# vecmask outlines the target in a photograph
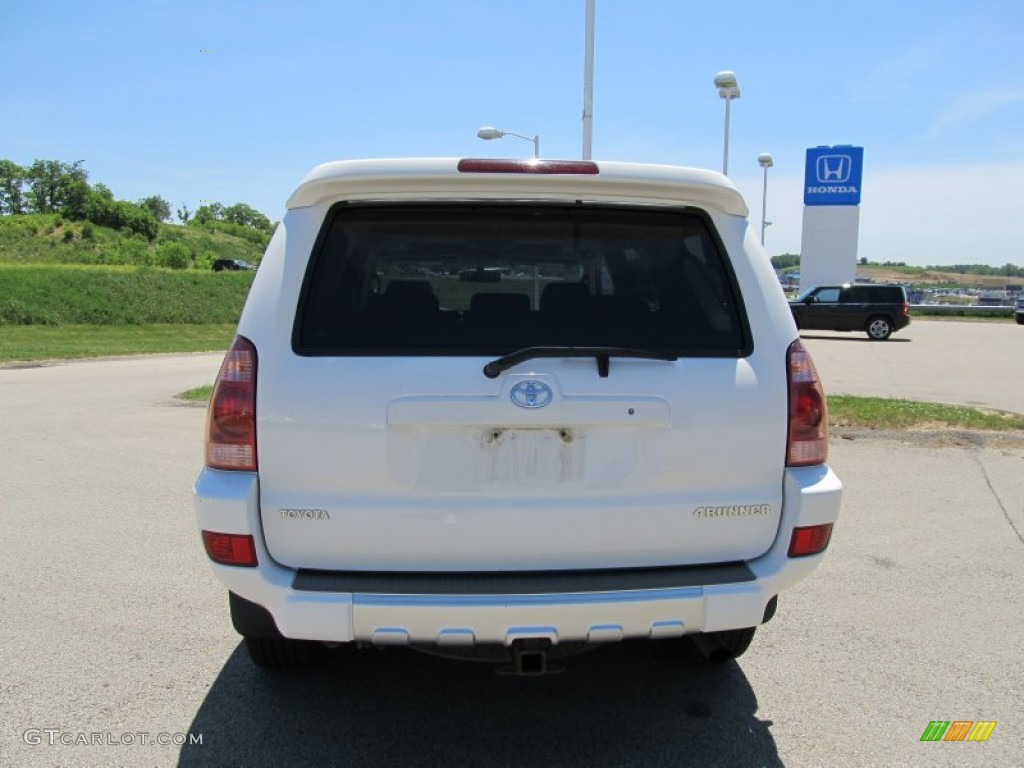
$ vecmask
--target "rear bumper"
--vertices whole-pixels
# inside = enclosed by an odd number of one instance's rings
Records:
[[[532,574],[344,574],[298,571],[275,564],[266,549],[261,532],[256,474],[203,470],[195,485],[195,506],[200,529],[254,536],[259,564],[254,569],[210,564],[216,576],[235,594],[266,609],[283,637],[334,642],[360,641],[381,645],[420,643],[446,646],[496,643],[509,645],[519,639],[546,639],[552,642],[609,642],[631,637],[661,639],[693,633],[744,628],[762,623],[769,600],[816,569],[825,554],[793,559],[786,554],[794,527],[836,522],[843,486],[827,466],[786,470],[784,482],[784,502],[778,537],[769,552],[749,562],[660,569]]]

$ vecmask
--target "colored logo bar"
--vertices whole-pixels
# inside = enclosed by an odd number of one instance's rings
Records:
[[[943,741],[952,742],[975,741],[987,741],[997,724],[997,721],[930,721],[919,741]]]

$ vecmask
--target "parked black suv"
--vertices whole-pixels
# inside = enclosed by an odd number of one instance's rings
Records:
[[[904,288],[900,285],[846,284],[842,285],[815,286],[789,302],[798,329],[805,330],[863,331],[873,340],[885,340],[895,331],[905,327],[910,323],[909,306]]]
[[[256,267],[246,260],[238,259],[218,259],[213,262],[212,267],[213,271],[225,271],[223,270],[235,271],[242,270],[255,271]]]

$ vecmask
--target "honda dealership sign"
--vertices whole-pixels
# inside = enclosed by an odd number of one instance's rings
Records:
[[[863,155],[863,148],[847,145],[810,147],[806,153],[803,224],[801,251],[800,291],[818,285],[840,284],[855,281],[857,260]]]
[[[807,149],[805,170],[804,203],[808,206],[855,206],[860,204],[863,155],[863,148],[850,146],[823,146]]]

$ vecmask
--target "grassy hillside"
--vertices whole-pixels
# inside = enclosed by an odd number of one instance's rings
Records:
[[[192,270],[175,271],[144,267],[119,267],[49,264],[27,265],[0,264],[0,325],[54,325],[77,324],[115,325],[126,324],[229,324],[237,321],[254,275],[250,272],[219,272]]]
[[[152,266],[160,264],[161,248],[172,242],[181,243],[188,249],[194,268],[208,270],[214,259],[243,259],[256,263],[262,255],[262,247],[245,239],[222,233],[169,224],[160,224],[158,237],[151,242],[142,237],[83,221],[69,221],[56,214],[33,214],[13,216],[0,216],[0,264],[83,264]]]
[[[235,331],[235,324],[200,325],[124,325],[0,326],[0,365],[14,361],[26,361],[91,357],[109,355],[197,352],[222,352],[228,348]]]
[[[916,285],[925,286],[932,285],[946,287],[972,287],[990,290],[999,290],[1008,285],[1024,283],[1024,278],[993,275],[981,275],[966,273],[947,272],[909,266],[899,267],[891,266],[857,265],[856,272],[858,279],[869,279],[875,282],[910,282]]]

